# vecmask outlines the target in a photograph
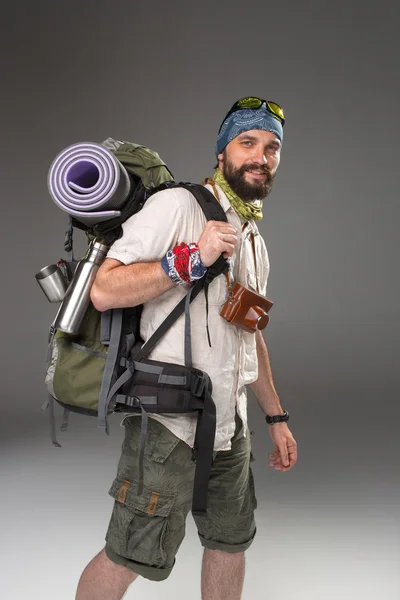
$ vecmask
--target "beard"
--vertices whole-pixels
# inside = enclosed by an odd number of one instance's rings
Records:
[[[249,163],[237,168],[227,158],[224,152],[223,175],[233,191],[244,201],[251,202],[259,199],[263,199],[267,197],[271,191],[275,175],[272,174],[270,169],[265,165],[260,165],[256,163]],[[252,169],[256,169],[266,174],[265,182],[258,182],[250,183],[245,178],[245,173]]]

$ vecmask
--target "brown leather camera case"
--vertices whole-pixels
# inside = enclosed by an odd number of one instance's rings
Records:
[[[252,333],[265,328],[269,321],[269,317],[268,312],[273,305],[273,303],[265,297],[245,287],[241,283],[236,283],[221,311],[220,315],[229,322],[246,331]]]

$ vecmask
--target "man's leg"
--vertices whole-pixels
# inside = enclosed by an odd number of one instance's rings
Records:
[[[201,596],[202,600],[240,600],[244,581],[245,563],[244,552],[238,553],[228,553],[217,550],[204,549],[202,565],[201,590]]]
[[[201,542],[204,548],[202,571],[202,600],[240,600],[243,586],[245,566],[244,552],[251,546],[256,533],[254,514],[256,501],[253,478],[250,466],[251,454],[250,432],[244,437],[243,423],[237,415],[235,433],[233,437],[231,450],[216,452],[211,470],[209,485],[207,514],[203,516],[194,516]]]
[[[87,566],[83,572],[79,581],[75,600],[120,600],[131,583],[139,576],[131,570],[121,565],[117,565],[108,558],[103,549]]]
[[[190,447],[153,419],[149,419],[143,466],[144,473],[143,488],[140,494],[137,487],[140,448],[141,416],[125,420],[125,434],[116,477],[109,492],[115,501],[106,537],[106,546],[89,564],[82,574],[78,587],[76,600],[120,600],[132,581],[139,575],[150,580],[161,581],[168,577],[175,563],[175,557],[184,536],[186,517],[190,509],[193,485],[194,469]]]

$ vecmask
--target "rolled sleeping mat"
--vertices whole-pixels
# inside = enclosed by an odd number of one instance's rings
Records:
[[[71,145],[58,154],[51,165],[48,175],[48,189],[53,200],[61,209],[71,215],[80,222],[90,227],[100,222],[119,216],[122,213],[118,209],[122,207],[131,190],[132,183],[125,168],[116,158],[112,152],[100,144],[83,142]]]

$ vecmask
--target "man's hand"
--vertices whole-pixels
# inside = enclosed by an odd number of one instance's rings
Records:
[[[202,263],[207,267],[211,266],[219,257],[222,253],[225,258],[231,257],[234,251],[237,240],[237,231],[232,225],[226,222],[214,221],[208,221],[204,229],[198,242],[198,246]]]
[[[292,468],[297,463],[297,444],[292,435],[286,423],[276,423],[272,425],[269,425],[270,434],[274,444],[274,451],[268,455],[271,460],[269,461],[269,465],[277,470],[286,471]]]

